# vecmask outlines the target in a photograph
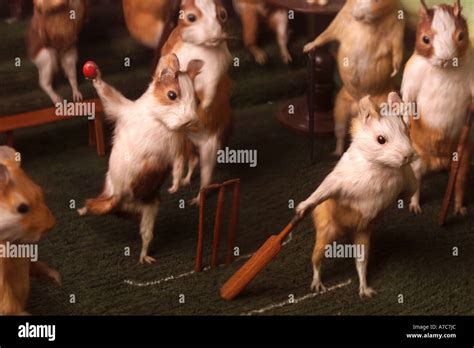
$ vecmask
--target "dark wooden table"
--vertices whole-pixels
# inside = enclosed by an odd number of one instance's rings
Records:
[[[329,45],[315,49],[309,56],[308,73],[308,92],[305,96],[288,101],[277,116],[278,121],[287,128],[298,133],[310,136],[311,148],[311,160],[313,163],[314,153],[314,135],[331,135],[334,131],[333,111],[334,85],[334,74],[336,65],[333,57],[329,50]],[[317,36],[324,31],[340,10],[345,5],[345,0],[330,0],[326,7],[315,4],[311,5],[305,0],[266,0],[270,4],[308,15],[309,22],[308,29],[308,42],[313,40]]]

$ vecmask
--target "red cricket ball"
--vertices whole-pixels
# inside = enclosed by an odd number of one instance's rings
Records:
[[[97,70],[98,68],[96,63],[92,61],[88,61],[84,64],[83,69],[83,73],[86,79],[92,80],[96,78],[97,76]]]

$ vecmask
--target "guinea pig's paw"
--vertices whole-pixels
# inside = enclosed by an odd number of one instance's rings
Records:
[[[199,194],[198,196],[190,200],[189,203],[192,206],[199,206]]]
[[[189,186],[191,183],[191,176],[186,176],[185,178],[181,179],[180,185],[184,187],[185,186]]]
[[[74,102],[82,102],[83,100],[83,96],[81,92],[77,89],[73,89],[73,98]]]
[[[168,189],[168,193],[172,194],[176,193],[179,189],[180,185],[179,187],[179,184],[176,184],[172,186]]]
[[[288,65],[288,64],[292,62],[293,59],[292,58],[291,54],[287,51],[283,52],[282,53],[282,59],[284,63]]]
[[[156,263],[156,259],[148,255],[141,255],[140,258],[139,263],[142,264],[151,264]]]
[[[409,206],[409,210],[416,215],[418,215],[422,213],[422,210],[419,203],[417,202],[411,202]]]
[[[263,65],[266,63],[267,59],[267,54],[263,50],[258,48],[254,48],[252,52],[255,60],[258,64]]]
[[[463,216],[463,217],[467,215],[467,208],[461,205],[456,204],[454,210],[455,215],[458,216]]]
[[[370,287],[360,287],[359,291],[359,295],[361,299],[366,298],[371,298],[378,293]]]
[[[300,217],[304,217],[310,205],[310,204],[305,201],[298,204],[298,205],[295,210],[297,215]]]
[[[315,42],[311,42],[307,44],[304,47],[303,51],[304,53],[308,53],[313,50],[316,46],[314,43]]]
[[[87,215],[87,207],[82,207],[84,208],[77,209],[77,211],[80,216],[84,216]]]
[[[55,284],[56,286],[61,287],[62,284],[61,277],[60,273],[56,270],[52,268],[49,268],[46,272],[45,274],[48,280],[49,280]]]
[[[311,284],[311,290],[318,294],[321,294],[326,292],[327,290],[327,288],[323,285],[321,281],[317,280],[314,279]]]
[[[51,96],[51,99],[54,105],[56,106],[58,104],[62,104],[63,102],[63,98],[59,95],[55,93]]]

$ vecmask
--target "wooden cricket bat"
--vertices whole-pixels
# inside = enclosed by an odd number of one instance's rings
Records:
[[[442,205],[439,216],[438,223],[440,226],[444,226],[448,212],[450,203],[454,189],[459,168],[462,159],[464,154],[464,151],[468,143],[469,138],[471,129],[472,121],[472,115],[474,112],[474,105],[471,106],[470,110],[468,109],[465,123],[461,132],[460,139],[457,149],[458,159],[457,161],[452,161],[451,164],[450,174],[448,184],[443,200]]]
[[[296,215],[287,226],[277,235],[272,235],[257,251],[224,285],[221,289],[220,294],[221,298],[225,300],[232,300],[240,294],[244,289],[266,266],[280,251],[284,240],[298,224],[303,218]]]

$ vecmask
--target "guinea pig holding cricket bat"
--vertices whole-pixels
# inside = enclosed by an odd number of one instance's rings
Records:
[[[201,188],[210,185],[216,163],[218,150],[228,139],[232,125],[230,100],[231,88],[231,81],[228,71],[231,60],[231,56],[226,41],[228,36],[225,30],[228,14],[220,0],[182,0],[178,24],[169,37],[161,52],[164,55],[172,53],[177,55],[181,63],[185,66],[192,60],[197,59],[203,61],[204,65],[200,74],[196,77],[195,88],[200,103],[198,109],[199,122],[193,132],[189,134],[190,139],[198,149],[201,173]],[[189,163],[190,174],[198,163],[196,156],[192,156]],[[197,197],[193,202],[198,202]]]
[[[160,205],[160,189],[172,170],[173,178],[173,185],[169,192],[175,192],[179,187],[185,163],[186,132],[198,121],[197,110],[197,102],[193,82],[203,66],[202,61],[192,60],[185,65],[186,71],[181,71],[179,59],[173,54],[161,57],[152,82],[146,92],[136,101],[128,100],[119,92],[103,81],[99,69],[93,83],[102,102],[107,118],[115,123],[114,140],[103,191],[97,198],[87,200],[84,208],[79,209],[79,215],[89,214],[99,216],[118,211],[141,215],[140,232],[142,240],[140,263],[152,263],[157,261],[147,253],[153,237],[154,226]]]
[[[403,57],[404,20],[400,13],[401,6],[399,0],[348,0],[329,27],[312,42],[307,44],[304,48],[304,52],[308,53],[315,48],[338,40],[339,46],[337,57],[338,69],[343,85],[336,98],[334,110],[335,132],[337,143],[335,154],[339,156],[344,152],[344,146],[347,129],[350,118],[356,114],[358,100],[367,95],[371,95],[374,101],[381,103],[386,100],[389,92],[395,89],[395,78],[401,67]]]
[[[411,199],[410,210],[417,214],[421,213],[420,200],[420,186],[422,177],[431,172],[448,169],[455,153],[468,109],[473,101],[474,93],[474,57],[469,38],[468,27],[462,13],[461,2],[456,0],[454,6],[444,5],[437,5],[430,9],[421,1],[420,19],[417,30],[415,51],[405,67],[402,85],[402,95],[405,103],[416,103],[417,115],[411,121],[411,136],[414,148],[419,158],[412,164],[418,183],[418,190]],[[469,142],[460,161],[455,188],[455,214],[464,216],[467,212],[463,202],[473,145]]]
[[[381,115],[379,108],[369,97],[364,97],[359,103],[359,115],[352,120],[352,143],[333,170],[310,197],[297,206],[296,211],[300,217],[313,209],[313,219],[316,230],[316,241],[312,257],[313,272],[314,272],[311,288],[318,292],[325,290],[320,277],[322,259],[325,254],[325,247],[342,237],[351,237],[355,244],[364,246],[364,258],[355,260],[360,283],[359,292],[360,297],[371,297],[375,292],[367,284],[366,276],[371,235],[377,218],[405,191],[408,196],[416,190],[416,181],[410,164],[414,155],[406,125],[399,115]],[[389,93],[387,106],[393,110],[401,106],[401,100],[396,93]]]
[[[241,19],[243,30],[243,37],[245,46],[251,53],[258,64],[264,64],[267,60],[267,55],[264,50],[258,47],[257,38],[259,21],[264,21],[276,34],[277,41],[282,59],[285,64],[291,63],[292,59],[291,55],[288,50],[288,30],[289,22],[287,10],[273,6],[262,0],[233,0],[233,4],[236,11],[239,15]]]
[[[6,248],[6,243],[17,244],[28,243],[33,244],[38,243],[47,232],[53,228],[55,220],[51,212],[45,203],[43,192],[21,169],[18,154],[11,147],[1,146],[0,151],[0,244]],[[0,257],[0,315],[12,315],[27,314],[25,310],[30,290],[30,276],[46,278],[60,285],[60,276],[57,271],[49,267],[46,263],[39,261],[34,262],[28,258]]]
[[[78,54],[76,46],[79,33],[82,28],[86,14],[86,0],[34,0],[34,12],[27,35],[27,45],[28,55],[37,68],[39,73],[39,85],[50,98],[54,105],[61,103],[62,98],[53,88],[53,78],[60,65],[66,76],[72,88],[73,99],[75,102],[82,101],[83,97],[78,87],[77,79],[76,66],[78,58]]]

